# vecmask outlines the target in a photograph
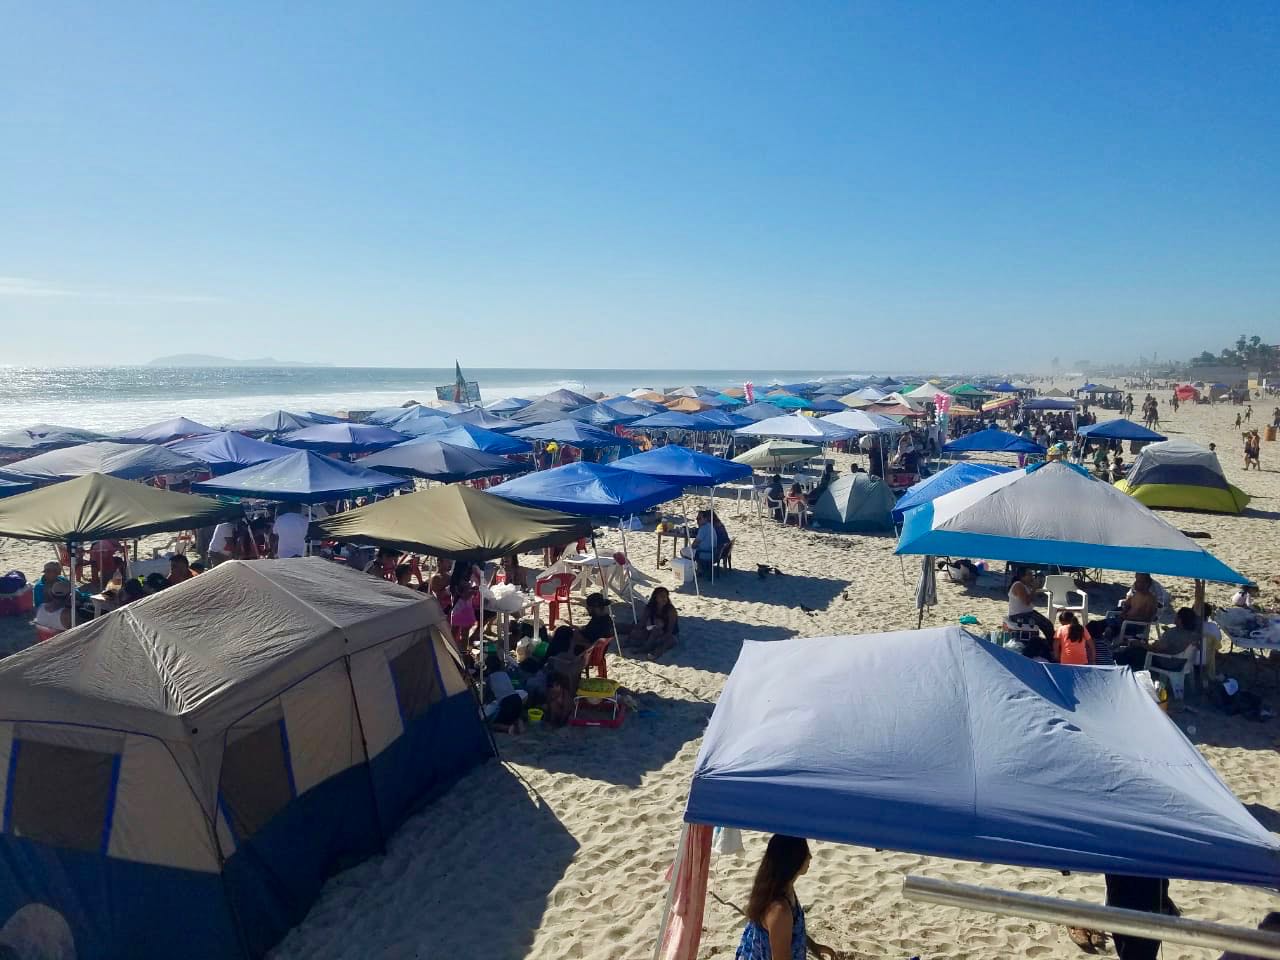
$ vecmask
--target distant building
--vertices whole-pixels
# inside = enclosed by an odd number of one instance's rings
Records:
[[[1187,368],[1185,376],[1188,382],[1204,382],[1205,384],[1222,383],[1231,388],[1247,388],[1249,377],[1247,369],[1243,366],[1227,364],[1192,364]]]

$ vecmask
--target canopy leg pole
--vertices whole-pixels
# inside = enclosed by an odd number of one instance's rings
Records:
[[[72,627],[76,626],[77,622],[78,578],[76,574],[76,545],[72,542],[67,543],[67,552],[69,568],[69,578],[72,587],[71,594],[71,614],[70,618]]]
[[[714,500],[715,494],[714,484],[710,489],[710,506],[712,530],[711,582],[714,586],[716,561],[720,545],[718,543],[714,532],[715,528],[715,504]]]
[[[484,583],[483,562],[481,568],[479,599],[479,611],[477,629],[479,640],[479,653],[477,658],[478,672],[478,693],[480,705],[481,719],[483,724],[488,728],[488,721],[484,711],[484,680],[485,658],[484,613],[484,591],[486,587]]]
[[[628,574],[629,600],[633,617],[633,623],[639,622],[638,621],[635,603],[634,586]],[[620,522],[620,532],[622,541],[623,553],[628,565],[630,564],[629,553],[627,544],[625,524],[627,520]],[[603,569],[599,563],[598,553],[597,556],[597,568],[600,573],[602,582],[603,583],[605,579]]]
[[[616,621],[613,614],[612,604],[608,602],[608,586],[602,583],[603,589],[610,620],[612,625],[616,648],[619,656],[624,657]],[[599,561],[598,563],[599,554],[595,536],[594,525],[591,532],[591,542],[593,554],[597,557],[597,563],[596,568],[598,573],[600,572]]]
[[[1193,671],[1197,692],[1201,691],[1204,678],[1214,673],[1210,668],[1210,659],[1205,648],[1204,632],[1205,597],[1206,587],[1205,580],[1197,579],[1194,583],[1194,593],[1193,608],[1196,615],[1198,626],[1197,630],[1198,636],[1197,644],[1200,654],[1200,667]]]

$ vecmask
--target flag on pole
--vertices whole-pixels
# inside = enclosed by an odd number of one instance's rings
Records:
[[[461,370],[459,361],[455,360],[455,388],[454,403],[461,403],[465,402],[467,397],[467,386]]]

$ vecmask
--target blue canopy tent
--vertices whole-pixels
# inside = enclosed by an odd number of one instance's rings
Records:
[[[945,494],[1000,473],[1006,473],[1013,469],[1009,466],[971,462],[957,462],[909,487],[896,504],[892,514],[895,523],[900,525],[907,510],[932,501]]]
[[[121,443],[143,443],[162,444],[181,438],[199,435],[205,435],[217,432],[215,428],[202,424],[184,417],[176,417],[125,432],[116,438]]]
[[[666,482],[687,486],[712,487],[737,479],[749,479],[752,475],[752,467],[674,445],[669,445],[623,458],[610,465],[616,468],[635,472]]]
[[[666,408],[660,404],[652,401],[623,397],[616,397],[599,401],[599,404],[628,417],[636,419],[655,413],[663,412]]]
[[[733,410],[735,414],[752,422],[756,422],[777,417],[780,409],[774,404],[758,401]]]
[[[1129,496],[1078,467],[1060,462],[1048,462],[990,477],[944,495],[907,511],[896,554],[974,557],[1026,564],[1142,572],[1234,584],[1247,583],[1247,579]]]
[[[809,408],[818,412],[829,413],[840,412],[849,409],[847,405],[842,403],[835,399],[823,397],[819,397],[810,401]]]
[[[451,414],[443,410],[437,409],[419,404],[416,404],[402,410],[398,415],[392,417],[381,425],[402,432],[409,432],[408,428],[415,424],[424,423],[431,423],[448,419]]]
[[[207,464],[214,473],[236,470],[296,453],[295,449],[254,439],[238,432],[228,431],[220,433],[174,441],[167,445],[169,449]]]
[[[728,430],[736,430],[755,422],[748,418],[741,415],[737,412],[723,409],[716,409],[703,411],[696,415],[703,422],[714,425],[719,429]]]
[[[509,419],[497,416],[480,408],[473,408],[463,412],[449,416],[446,421],[449,426],[468,425],[479,427],[501,433],[513,431],[519,428],[520,424]],[[394,426],[399,427],[398,421]]]
[[[485,453],[501,455],[518,455],[532,453],[534,446],[529,441],[468,424],[461,424],[437,433],[409,441],[401,446],[428,441],[436,441],[454,446],[474,449]]]
[[[193,484],[193,491],[207,494],[303,504],[314,504],[370,493],[386,493],[405,484],[404,479],[302,450],[285,457],[243,469],[221,477]]]
[[[494,413],[512,413],[521,409],[529,405],[533,401],[512,397],[508,397],[491,401],[484,405],[484,409]]]
[[[511,436],[526,440],[548,443],[553,442],[563,445],[569,445],[582,450],[594,450],[633,445],[632,441],[605,430],[583,423],[567,419],[563,419],[543,424],[528,426],[513,432]]]
[[[170,474],[202,472],[204,466],[200,461],[156,444],[124,443],[100,441],[47,452],[6,465],[7,474],[39,483],[70,479],[96,473],[128,480],[142,480]]]
[[[545,424],[566,419],[571,412],[589,404],[567,405],[544,400],[539,400],[512,414],[511,418],[523,425],[532,425]]]
[[[107,436],[95,432],[81,429],[40,423],[24,428],[0,433],[0,452],[28,454],[86,443],[106,440]]]
[[[602,402],[593,404],[568,412],[565,418],[588,424],[602,428],[606,428],[621,424],[626,424],[647,415],[647,412],[633,413],[625,413],[613,407]],[[518,423],[512,423],[512,429],[517,429],[522,425]]]
[[[363,418],[365,423],[381,425],[386,425],[404,415],[411,410],[422,405],[415,402],[411,404],[374,409]],[[442,418],[447,415],[435,410],[434,414]]]
[[[595,401],[591,398],[566,388],[562,388],[546,394],[539,401],[553,403],[573,408],[589,405]]]
[[[1206,761],[1126,669],[1064,666],[1033,661],[949,627],[857,637],[844,636],[745,642],[706,729],[691,781],[676,869],[659,940],[664,958],[696,956],[701,925],[684,923],[684,905],[702,900],[714,825],[953,859],[1084,873],[1109,873],[1274,887],[1280,884],[1280,840],[1254,819]]]
[[[708,411],[692,414],[675,411],[666,411],[637,420],[630,424],[630,429],[641,430],[677,430],[691,432],[709,432],[726,429],[725,427],[706,418]]]
[[[450,417],[420,417],[397,422],[393,427],[388,428],[412,438],[422,438],[439,434],[451,428]]]
[[[1045,454],[1045,448],[1031,441],[1012,433],[991,427],[948,442],[942,448],[944,453],[969,452],[1001,452],[1027,454]]]
[[[715,399],[720,407],[734,408],[743,406],[745,402],[742,398],[735,397],[722,393],[715,394]]]
[[[4,475],[0,475],[0,498],[22,493],[34,489],[35,483],[23,480],[16,477],[11,477]]]
[[[319,413],[314,411],[307,411],[305,415],[307,419],[312,421],[317,424],[331,424],[347,422],[344,418],[328,414]]]
[[[989,388],[991,392],[1012,393],[1018,392],[1018,388],[1006,381],[1004,381]]]
[[[1158,442],[1166,440],[1165,436],[1152,431],[1141,425],[1124,418],[1117,418],[1108,421],[1092,424],[1079,429],[1079,435],[1090,439],[1124,440],[1146,442]]]
[[[226,426],[227,430],[250,434],[264,435],[269,434],[279,434],[320,424],[320,421],[311,416],[292,413],[284,410],[277,410],[255,418],[237,422]]]
[[[489,492],[523,504],[580,516],[609,517],[625,517],[678,498],[682,494],[679,486],[632,471],[600,464],[576,462],[510,480],[492,488]]]
[[[429,437],[396,446],[371,455],[360,462],[362,467],[400,475],[419,477],[444,483],[451,483],[485,477],[508,476],[526,472],[531,469],[531,465],[518,463],[496,454],[486,453],[471,447],[455,446]]]
[[[813,409],[813,403],[805,398],[789,394],[777,394],[764,397],[764,402],[785,410],[798,410]]]
[[[1022,405],[1022,409],[1032,411],[1076,411],[1076,402],[1070,399],[1046,397],[1041,397],[1025,401]]]
[[[824,418],[814,418],[801,415],[784,415],[765,420],[740,428],[735,432],[739,435],[812,442],[816,441],[822,443],[849,439],[855,436],[856,432]],[[841,414],[834,414],[830,416],[841,416]]]
[[[325,452],[353,453],[384,449],[406,440],[406,435],[381,426],[363,424],[344,423],[321,425],[291,432],[279,438],[283,444],[294,447]]]
[[[858,434],[892,434],[909,432],[910,428],[884,415],[855,409],[848,409],[841,412],[824,416],[820,420],[849,430]]]

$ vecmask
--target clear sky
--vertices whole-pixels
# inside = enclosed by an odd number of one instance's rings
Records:
[[[607,366],[894,368],[1046,368],[1050,358],[1188,356],[1249,333],[1280,340],[1280,4],[1244,2],[664,3],[573,3],[6,3],[0,50],[0,363],[131,362],[180,351],[385,365]]]

